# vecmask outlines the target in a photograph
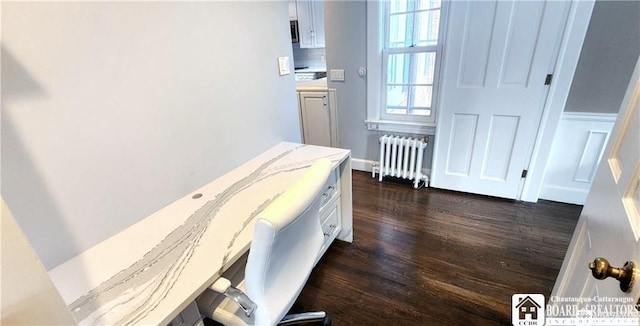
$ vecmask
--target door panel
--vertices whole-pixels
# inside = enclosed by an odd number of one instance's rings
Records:
[[[454,175],[469,176],[471,165],[471,160],[473,153],[478,116],[474,114],[454,114],[450,138],[452,139],[448,152],[449,155],[447,159],[447,173]]]
[[[552,296],[572,296],[576,289],[582,288],[581,297],[592,298],[594,294],[603,297],[630,298],[630,311],[640,295],[640,288],[638,280],[630,293],[620,291],[618,282],[610,277],[604,280],[594,280],[591,276],[591,272],[587,267],[587,263],[597,257],[605,257],[614,267],[619,267],[629,260],[640,265],[640,234],[639,230],[640,218],[638,211],[640,196],[638,186],[640,182],[640,152],[638,141],[640,133],[640,100],[640,59],[638,61],[612,133],[611,141],[605,152],[606,164],[600,164],[575,232],[553,291]],[[636,269],[636,278],[640,277]]]
[[[511,3],[511,8],[507,30],[507,39],[503,50],[504,54],[502,59],[498,87],[526,87],[532,66],[532,62],[536,48],[536,43],[540,31],[544,6],[538,3],[520,1]]]
[[[443,66],[442,93],[436,133],[431,185],[435,187],[516,199],[522,181],[521,176],[528,163],[548,88],[544,83],[546,76],[551,70],[570,4],[570,2],[516,1],[452,1],[449,15]]]
[[[493,22],[495,16],[496,2],[485,3],[473,2],[466,6],[462,36],[457,34],[452,36],[461,38],[460,53],[460,67],[458,70],[457,87],[462,88],[480,88],[484,87],[492,35],[493,25],[486,22]]]
[[[498,116],[492,116],[488,140],[486,144],[487,148],[486,154],[483,163],[482,179],[492,179],[502,181],[506,181],[508,172],[508,164],[511,160],[511,156],[513,152],[514,141],[518,129],[519,117],[515,116]]]

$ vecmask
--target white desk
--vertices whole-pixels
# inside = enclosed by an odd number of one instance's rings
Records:
[[[255,216],[272,200],[294,183],[317,158],[328,157],[336,170],[341,194],[336,200],[341,227],[337,238],[352,242],[352,209],[350,151],[346,150],[288,143],[281,143],[248,162],[75,257],[49,271],[50,276],[77,321],[81,324],[149,324],[166,325],[187,306],[249,248]],[[191,198],[196,194],[203,194],[200,198]]]

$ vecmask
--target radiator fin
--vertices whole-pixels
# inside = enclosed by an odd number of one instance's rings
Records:
[[[408,137],[403,137],[395,135],[384,135],[379,138],[380,144],[380,153],[378,166],[374,167],[372,175],[374,178],[377,171],[379,173],[378,178],[381,182],[385,176],[389,176],[412,180],[414,181],[414,188],[418,188],[418,185],[421,180],[426,180],[428,177],[422,174],[422,167],[424,151],[428,142],[424,139]]]

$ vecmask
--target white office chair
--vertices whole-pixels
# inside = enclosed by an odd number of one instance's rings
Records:
[[[285,325],[303,322],[321,322],[330,323],[324,312],[305,313],[285,316],[296,300],[303,288],[310,274],[324,239],[319,218],[320,194],[331,170],[331,163],[327,158],[317,160],[301,178],[268,206],[265,210],[258,215],[250,249],[245,268],[240,260],[197,299],[198,306],[202,314],[224,325]]]

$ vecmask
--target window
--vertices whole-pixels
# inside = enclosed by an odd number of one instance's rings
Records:
[[[435,124],[435,117],[439,70],[442,50],[445,9],[446,2],[441,0],[391,0],[382,2],[371,1],[367,4],[369,13],[368,22],[369,46],[368,53],[371,54],[368,63],[370,73],[368,87],[368,124],[370,129],[384,129],[392,131],[408,131],[404,130],[380,128],[380,124],[393,125],[410,125],[434,128]]]

